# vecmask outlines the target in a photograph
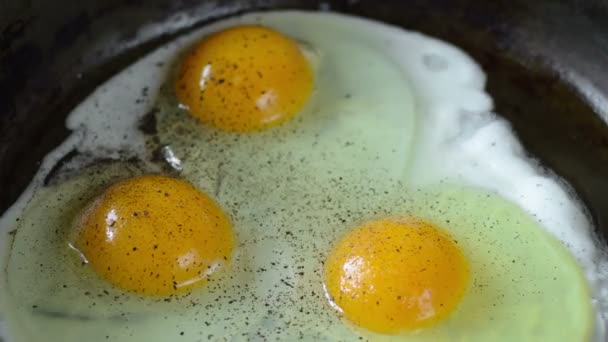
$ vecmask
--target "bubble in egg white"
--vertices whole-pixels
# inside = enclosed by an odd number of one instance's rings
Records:
[[[425,54],[423,57],[423,62],[424,64],[429,70],[439,72],[444,70],[448,68],[449,64],[447,60],[441,56],[433,54]]]

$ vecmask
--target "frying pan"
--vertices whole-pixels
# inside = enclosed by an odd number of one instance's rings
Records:
[[[65,116],[97,86],[141,56],[163,43],[204,23],[237,13],[255,9],[294,8],[329,10],[373,18],[432,35],[461,47],[479,62],[488,75],[487,89],[494,99],[496,111],[510,121],[529,153],[568,181],[586,204],[601,238],[608,239],[608,74],[608,2],[575,0],[563,1],[387,0],[383,1],[361,0],[314,1],[306,0],[228,1],[174,0],[54,0],[0,0],[0,213],[12,204],[32,178],[43,156],[62,141],[69,134],[64,125]]]

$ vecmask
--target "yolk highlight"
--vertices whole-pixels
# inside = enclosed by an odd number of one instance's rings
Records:
[[[456,243],[438,228],[429,223],[413,218],[385,219],[370,222],[358,227],[351,231],[339,241],[330,254],[325,265],[325,284],[326,290],[333,304],[338,307],[345,317],[357,325],[376,332],[394,334],[431,325],[447,317],[458,305],[467,287],[469,272],[467,261]]]
[[[233,236],[231,223],[220,207],[210,198],[186,182],[163,176],[149,175],[124,180],[109,187],[89,205],[77,222],[73,244],[84,256],[90,265],[100,276],[119,288],[144,295],[168,295],[186,291],[197,285],[202,285],[213,272],[229,261],[233,247]]]
[[[313,83],[313,74],[309,63],[297,43],[283,34],[262,26],[237,26],[216,33],[202,40],[183,60],[175,85],[176,95],[180,102],[187,107],[192,115],[206,123],[227,131],[245,132],[265,129],[279,124],[291,118],[303,108],[311,94]]]

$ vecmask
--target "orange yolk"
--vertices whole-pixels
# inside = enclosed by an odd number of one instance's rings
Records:
[[[264,129],[281,123],[291,118],[303,108],[312,92],[313,74],[309,63],[296,42],[283,34],[262,26],[238,26],[215,33],[201,41],[183,60],[175,85],[176,95],[180,102],[187,107],[192,115],[206,123],[227,131],[245,132]]]
[[[376,332],[392,334],[429,326],[447,317],[458,306],[467,286],[469,274],[467,261],[456,243],[438,228],[427,222],[412,218],[404,219],[385,219],[369,222],[351,231],[337,243],[325,264],[325,288],[332,302],[342,312],[345,317],[357,325]]]
[[[188,183],[170,177],[150,175],[124,180],[109,187],[89,205],[77,222],[73,244],[76,249],[81,252],[91,266],[100,276],[119,288],[144,295],[168,295],[185,291],[197,285],[204,284],[212,273],[229,261],[233,247],[233,236],[231,224],[228,218],[214,201]]]

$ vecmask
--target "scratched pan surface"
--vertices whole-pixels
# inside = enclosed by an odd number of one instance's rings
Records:
[[[608,69],[608,2],[598,0],[552,1],[511,0],[507,1],[441,0],[383,1],[362,0],[324,1],[283,1],[119,0],[54,0],[0,0],[0,212],[4,211],[18,196],[31,179],[42,157],[67,135],[63,118],[98,85],[148,51],[180,34],[215,19],[254,9],[293,8],[330,10],[369,17],[433,35],[458,45],[469,53],[481,64],[488,75],[488,90],[496,102],[496,110],[512,123],[528,151],[570,182],[588,206],[600,235],[608,240]]]

